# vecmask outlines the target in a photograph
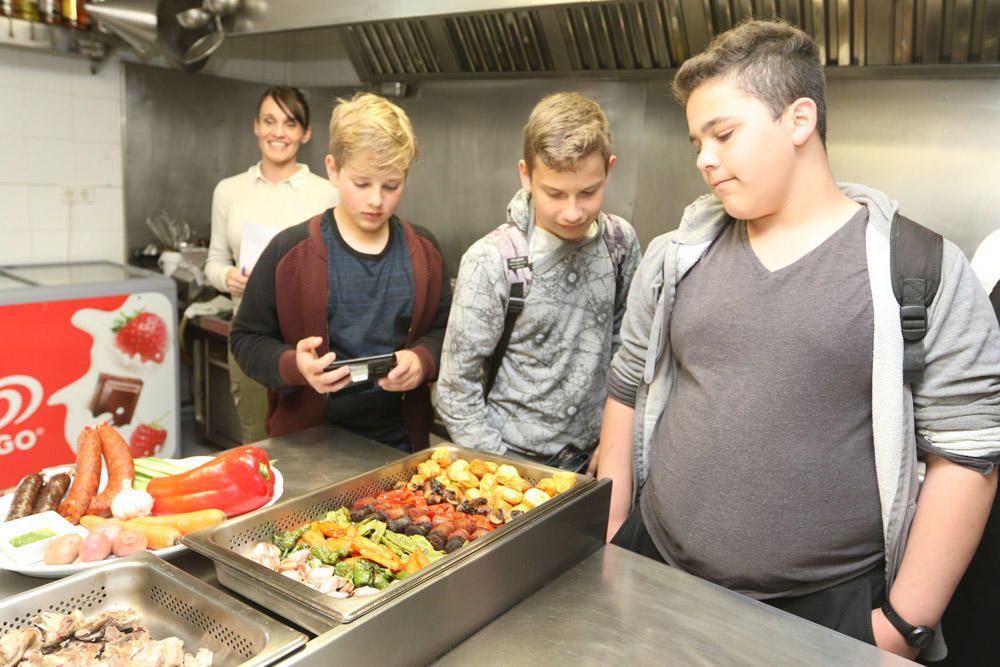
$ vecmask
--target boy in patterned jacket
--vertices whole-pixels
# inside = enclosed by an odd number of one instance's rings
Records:
[[[597,102],[573,93],[558,93],[543,98],[532,111],[524,131],[524,155],[517,165],[523,187],[508,204],[506,224],[472,245],[461,260],[433,401],[456,444],[500,454],[509,453],[545,459],[569,444],[591,451],[599,438],[601,409],[606,396],[605,377],[614,350],[631,279],[641,256],[636,233],[626,220],[601,212],[608,177],[616,159],[611,150],[608,120]],[[497,365],[491,390],[484,391],[482,372],[502,337],[510,293],[509,270],[531,272],[523,310],[511,329],[508,347]],[[522,242],[527,256],[512,257],[503,247],[512,240]]]

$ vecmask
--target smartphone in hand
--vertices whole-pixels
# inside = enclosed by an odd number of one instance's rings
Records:
[[[580,473],[586,472],[592,455],[576,446],[569,444],[545,461],[545,465]]]
[[[372,381],[385,376],[397,365],[396,353],[387,354],[349,359],[337,359],[323,370],[327,372],[345,366],[350,369],[351,384]]]

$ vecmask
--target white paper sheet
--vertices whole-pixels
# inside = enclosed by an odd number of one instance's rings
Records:
[[[248,221],[243,223],[239,265],[244,275],[249,275],[266,246],[279,230],[275,228],[265,226],[258,223]]]

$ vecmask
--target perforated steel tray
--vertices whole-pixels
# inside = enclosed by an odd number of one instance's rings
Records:
[[[481,550],[492,548],[524,525],[545,514],[542,510],[560,506],[593,486],[597,481],[585,475],[578,475],[575,487],[439,560],[411,577],[393,584],[376,595],[368,597],[333,598],[260,565],[246,557],[256,543],[270,540],[275,533],[295,529],[340,507],[350,507],[354,501],[392,488],[396,482],[408,481],[420,463],[432,457],[433,449],[422,451],[368,472],[227,522],[218,527],[187,536],[184,541],[191,549],[214,560],[220,583],[297,624],[316,633],[322,633],[336,624],[348,623],[454,567]],[[551,475],[556,469],[538,464],[491,455],[484,452],[448,445],[451,456],[514,465],[525,479],[535,482]]]
[[[141,613],[140,625],[147,628],[153,640],[174,636],[183,640],[186,652],[193,653],[202,647],[214,652],[214,665],[220,667],[270,665],[305,644],[306,636],[274,620],[147,552],[141,552],[10,597],[0,602],[0,633],[29,625],[34,617],[43,612],[69,613],[78,608],[87,618],[107,609],[129,607]]]

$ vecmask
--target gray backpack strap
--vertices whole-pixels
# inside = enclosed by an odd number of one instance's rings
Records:
[[[999,324],[1000,322],[1000,282],[999,280],[990,293],[990,300]]]
[[[484,369],[484,398],[488,396],[494,384],[499,368],[508,345],[515,322],[523,310],[532,279],[532,268],[529,258],[527,237],[512,223],[508,222],[492,231],[489,236],[500,252],[508,288],[508,296],[505,313],[504,328],[495,350],[486,362]]]
[[[604,240],[612,260],[615,269],[616,285],[616,297],[620,292],[624,282],[624,265],[627,251],[625,241],[623,229],[617,220],[612,216],[608,215],[605,219],[605,223],[603,233]]]
[[[940,283],[943,252],[943,240],[940,235],[897,213],[892,220],[890,234],[890,263],[893,291],[900,308],[900,320],[904,346],[902,374],[904,384],[911,384],[922,381],[925,363],[923,340],[928,328],[928,317],[927,310],[936,295]]]

